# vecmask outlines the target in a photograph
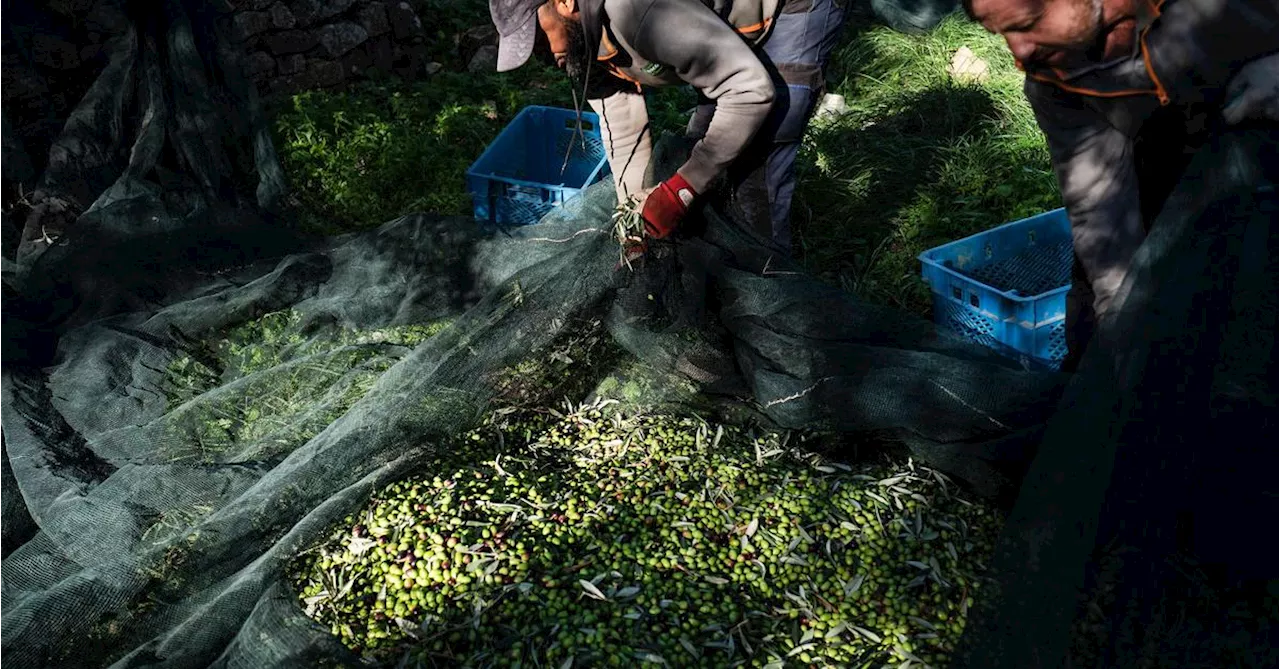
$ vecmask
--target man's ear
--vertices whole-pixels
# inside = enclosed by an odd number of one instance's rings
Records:
[[[576,18],[578,11],[577,0],[550,0],[558,14],[564,18]]]

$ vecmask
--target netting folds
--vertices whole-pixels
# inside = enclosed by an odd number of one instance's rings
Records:
[[[973,627],[964,661],[971,666],[1002,667],[1042,666],[1051,658],[1071,657],[1076,666],[1276,666],[1275,549],[1270,529],[1276,522],[1276,449],[1269,444],[1276,429],[1276,293],[1276,150],[1275,128],[1226,132],[1201,149],[1157,220],[1121,290],[1121,307],[1100,333],[1047,428],[997,550],[995,568],[1002,585],[984,625]]]
[[[5,283],[3,651],[18,666],[314,666],[367,664],[305,613],[285,569],[386,485],[423,471],[457,447],[456,437],[482,421],[495,396],[569,395],[574,402],[609,394],[639,405],[717,413],[722,419],[836,433],[894,445],[992,498],[1020,493],[996,558],[1000,594],[988,602],[960,659],[970,666],[1033,666],[1087,645],[1101,666],[1126,666],[1134,655],[1194,657],[1206,638],[1233,640],[1243,627],[1226,613],[1183,636],[1175,624],[1193,602],[1169,558],[1188,551],[1233,569],[1221,581],[1246,589],[1274,581],[1274,541],[1243,545],[1241,536],[1272,531],[1256,510],[1274,509],[1275,359],[1275,209],[1274,130],[1229,133],[1203,159],[1201,185],[1174,196],[1126,289],[1125,308],[1088,368],[1071,379],[1024,372],[990,352],[940,334],[926,321],[858,301],[809,277],[709,205],[679,240],[658,245],[636,269],[616,271],[612,184],[604,182],[536,225],[484,238],[470,220],[412,214],[367,232],[318,241],[293,235],[274,216],[284,183],[251,92],[219,45],[204,3],[169,0],[158,8],[122,5],[128,29],[113,40],[111,61],[57,142],[38,197],[76,215],[51,245],[30,237]],[[1094,619],[1074,594],[1112,584]],[[1123,631],[1086,644],[1072,622]],[[1132,554],[1117,580],[1087,567]],[[554,366],[555,379],[523,373],[530,365]],[[1248,651],[1274,642],[1249,629]],[[678,163],[678,151],[661,159],[658,172]]]

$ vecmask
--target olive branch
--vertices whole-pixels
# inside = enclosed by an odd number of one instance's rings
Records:
[[[641,213],[641,197],[633,195],[618,204],[612,216],[613,233],[620,245],[619,249],[620,263],[625,264],[630,270],[631,266],[627,251],[628,247],[644,242],[644,223]]]

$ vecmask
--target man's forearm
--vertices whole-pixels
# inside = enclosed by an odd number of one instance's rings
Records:
[[[766,120],[771,109],[771,101],[746,100],[722,98],[716,102],[713,114],[705,135],[696,143],[687,162],[678,170],[698,192],[705,192],[712,181],[726,170],[733,161],[744,151]]]
[[[668,66],[683,80],[717,105],[707,133],[693,148],[689,160],[678,171],[692,188],[701,193],[743,152],[768,117],[774,98],[774,83],[760,58],[744,40],[720,18],[700,3],[681,0],[652,0],[636,25],[626,27],[630,42],[644,59]]]

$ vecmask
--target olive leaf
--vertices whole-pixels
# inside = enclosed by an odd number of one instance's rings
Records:
[[[578,583],[589,596],[602,601],[608,601],[608,598],[599,589],[594,583],[586,580],[579,580]]]

